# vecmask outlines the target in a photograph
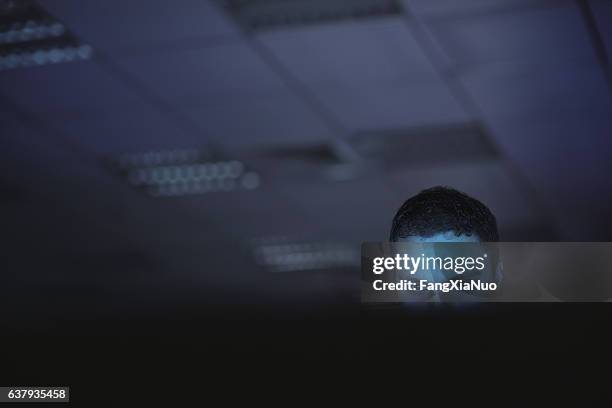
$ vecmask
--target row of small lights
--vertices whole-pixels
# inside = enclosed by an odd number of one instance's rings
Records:
[[[48,38],[61,37],[66,31],[66,30],[63,24],[56,22],[45,22],[41,23],[31,20],[24,23],[14,23],[11,28],[5,31],[0,31],[0,44],[11,44],[45,39]]]
[[[225,192],[237,190],[252,190],[258,188],[260,184],[260,178],[256,172],[247,170],[243,162],[237,160],[223,161],[210,161],[209,155],[202,151],[191,149],[179,149],[166,151],[148,152],[120,157],[118,163],[126,173],[128,181],[133,185],[143,189],[153,196],[174,196],[191,195],[215,192]]]
[[[188,165],[165,166],[135,169],[131,170],[128,177],[133,184],[138,185],[150,185],[180,182],[188,182],[193,181],[198,182],[204,180],[210,181],[215,180],[235,179],[241,176],[244,171],[244,165],[238,161],[233,161],[229,162],[207,163]]]
[[[119,165],[124,168],[139,167],[157,166],[177,164],[177,163],[182,164],[190,163],[205,159],[209,156],[203,152],[195,149],[174,149],[176,150],[158,151],[152,151],[138,154],[126,155],[119,158]]]
[[[88,45],[74,46],[69,46],[60,48],[42,49],[33,50],[29,51],[15,52],[0,56],[0,70],[6,70],[27,67],[83,60],[91,58],[93,51],[92,47]]]
[[[252,190],[257,188],[260,183],[258,174],[250,172],[238,179],[212,180],[190,181],[179,181],[170,183],[147,186],[146,191],[153,196],[176,196],[195,195],[207,193],[222,192],[228,192],[242,189],[247,190]]]
[[[260,264],[268,268],[274,272],[282,272],[316,270],[344,267],[355,267],[359,265],[359,252],[352,247],[344,244],[336,243],[282,243],[280,244],[267,244],[262,245],[255,250],[256,257]]]

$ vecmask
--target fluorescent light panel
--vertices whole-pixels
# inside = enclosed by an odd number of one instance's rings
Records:
[[[253,190],[259,187],[260,181],[258,173],[247,169],[243,162],[236,160],[216,160],[206,153],[191,149],[148,152],[140,154],[123,156],[118,161],[122,173],[132,185],[145,191],[152,196],[165,197],[191,195],[218,192],[226,192],[240,190]]]
[[[33,1],[0,0],[0,70],[7,70],[90,59],[94,51],[90,45],[80,43],[63,24],[45,11]]]
[[[353,246],[344,243],[332,242],[315,242],[293,241],[286,239],[280,239],[272,242],[260,242],[255,248],[255,256],[258,263],[273,272],[287,272],[321,270],[344,268],[353,268],[359,266],[360,258],[359,250]]]

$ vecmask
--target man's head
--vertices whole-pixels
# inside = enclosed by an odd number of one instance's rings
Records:
[[[390,234],[390,241],[397,242],[405,241],[438,242],[442,241],[451,242],[496,242],[500,240],[495,217],[487,207],[479,201],[467,195],[452,188],[437,186],[423,191],[407,200],[400,208],[394,217]]]

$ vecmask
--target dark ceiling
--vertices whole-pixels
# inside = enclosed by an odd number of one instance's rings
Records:
[[[38,5],[64,25],[78,42],[91,47],[91,55],[71,61],[12,68],[5,58],[0,72],[1,204],[11,244],[9,283],[36,282],[40,287],[61,286],[72,297],[71,287],[90,288],[93,298],[107,295],[96,291],[101,281],[121,284],[124,291],[150,286],[152,302],[176,289],[197,296],[204,287],[211,298],[221,298],[228,293],[276,292],[276,277],[252,257],[258,239],[282,239],[286,242],[333,242],[356,248],[362,241],[385,240],[392,216],[404,199],[424,188],[439,184],[454,186],[482,200],[496,213],[504,240],[611,240],[612,100],[611,95],[612,1],[476,0],[335,1],[118,1],[44,0]],[[153,198],[131,184],[113,165],[120,157],[181,149],[211,152],[215,160],[238,160],[258,175],[256,188]],[[296,284],[289,296],[336,295],[336,283],[346,275],[311,272],[289,274]]]

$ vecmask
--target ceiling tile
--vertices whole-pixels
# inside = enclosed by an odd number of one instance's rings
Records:
[[[452,123],[470,120],[468,116],[456,100],[451,96],[447,87],[438,81],[431,81],[397,83],[393,86],[386,84],[380,87],[376,84],[366,83],[357,87],[328,86],[324,87],[314,87],[316,93],[327,107],[344,125],[350,131],[354,132],[362,130],[417,127],[439,122]]]
[[[464,79],[484,115],[484,119],[501,149],[518,167],[556,217],[564,230],[566,238],[581,239],[589,236],[594,237],[598,227],[596,221],[588,220],[589,216],[611,205],[612,198],[608,192],[612,190],[607,169],[612,152],[612,143],[610,139],[612,100],[606,80],[600,67],[577,64],[567,64],[554,70],[504,66],[490,66],[469,76]],[[578,209],[575,197],[582,197],[581,202],[590,203],[591,209]],[[566,235],[573,230],[573,235]]]
[[[197,49],[168,51],[149,55],[132,56],[119,59],[118,62],[122,68],[138,79],[170,103],[180,106],[194,106],[215,104],[221,99],[232,100],[246,96],[263,95],[272,91],[277,92],[286,89],[283,83],[257,55],[243,42],[234,42],[229,44]]]
[[[294,95],[273,71],[246,44],[237,42],[229,44],[201,49],[176,51],[145,56],[135,56],[120,59],[120,65],[168,102],[180,109],[204,131],[207,137],[227,147],[270,144],[289,144],[323,140],[330,137],[329,129],[298,96]]]
[[[95,153],[105,155],[116,155],[182,148],[197,148],[204,147],[212,141],[203,131],[200,135],[192,131],[186,131],[171,120],[165,115],[145,104],[131,106],[128,111],[118,111],[111,114],[105,114],[82,116],[74,116],[67,118],[59,116],[44,116],[45,121],[68,137]]]
[[[410,33],[405,21],[400,17],[375,19],[363,22],[353,22],[323,25],[289,30],[279,30],[258,36],[265,46],[272,50],[285,65],[302,81],[327,85],[331,84],[360,85],[364,83],[391,83],[411,79],[420,74],[430,75],[434,73],[433,67]]]
[[[169,116],[154,107],[123,83],[119,81],[94,62],[80,62],[82,63],[56,65],[4,72],[0,76],[0,86],[2,94],[24,111],[39,117],[42,121],[72,140],[95,153],[106,154],[114,154],[140,151],[152,149],[201,146],[208,142],[206,136],[184,131],[179,124],[171,120]]]
[[[545,182],[550,185],[556,178],[555,162],[562,166],[573,153],[589,150],[593,159],[599,157],[600,164],[607,162],[606,158],[612,146],[605,131],[612,111],[612,99],[601,67],[576,64],[571,64],[553,71],[546,69],[527,69],[523,67],[490,67],[465,77],[464,81],[484,115],[485,122],[492,127],[493,134],[504,151],[519,161],[530,159],[525,164],[525,171],[546,172],[551,179]],[[583,171],[594,166],[578,166]],[[586,136],[590,143],[583,143]]]
[[[608,58],[612,58],[612,3],[608,0],[591,0],[590,4],[598,26],[598,29],[604,41],[606,47]]]
[[[330,110],[349,130],[411,126],[438,121],[455,121],[467,119],[465,113],[442,82],[418,44],[411,35],[405,22],[398,18],[385,18],[365,22],[328,25],[262,34],[259,38],[299,80],[310,88],[322,104]]]
[[[128,1],[114,0],[87,2],[76,0],[46,0],[43,5],[53,14],[67,24],[69,28],[84,40],[105,51],[133,51],[140,48],[148,49],[155,46],[162,47],[186,40],[204,40],[215,37],[236,34],[237,30],[211,2],[198,0],[184,0],[177,2],[170,2],[162,0],[132,0]]]
[[[604,75],[600,67],[581,62],[568,62],[551,70],[546,64],[542,65],[519,64],[509,63],[491,64],[473,69],[461,76],[461,81],[473,97],[486,119],[497,117],[512,118],[516,120],[537,120],[545,117],[551,119],[568,115],[597,111],[606,113],[610,108],[611,98]]]
[[[496,14],[465,16],[461,18],[438,20],[431,23],[433,33],[452,59],[463,65],[497,61],[533,61],[557,64],[559,60],[578,59],[594,60],[594,53],[579,11],[575,4],[563,2],[561,6]]]
[[[127,106],[142,102],[141,98],[97,64],[91,61],[42,66],[2,72],[0,76],[0,85],[1,93],[15,103],[31,112],[43,114],[88,114],[100,112],[114,112]]]
[[[609,114],[605,115],[598,113],[590,114],[584,112],[574,115],[564,115],[554,119],[525,121],[492,120],[490,125],[496,138],[532,185],[536,187],[538,195],[550,212],[549,216],[556,218],[565,240],[598,240],[609,235],[608,227],[601,223],[601,214],[607,214],[612,206],[612,182],[609,176],[609,161],[612,156],[612,144],[609,135],[612,124]]]
[[[220,101],[202,106],[186,108],[185,113],[202,128],[211,139],[227,147],[241,147],[261,145],[276,145],[280,146],[316,142],[327,140],[333,136],[321,120],[309,111],[302,101],[287,92],[277,92],[258,98],[249,98],[245,97]]]

